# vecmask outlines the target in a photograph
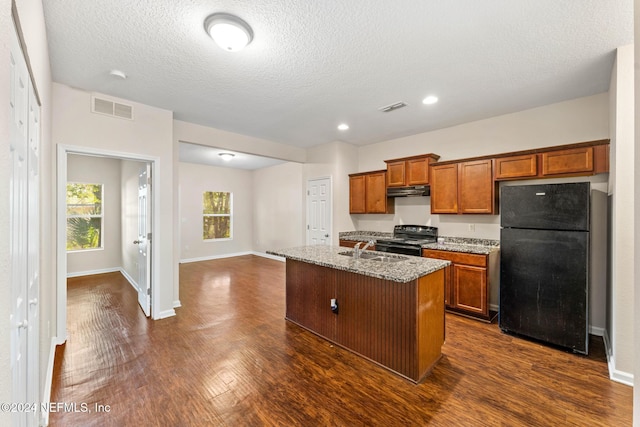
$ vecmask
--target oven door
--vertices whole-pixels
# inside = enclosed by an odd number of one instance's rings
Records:
[[[421,256],[421,247],[416,245],[406,244],[399,242],[394,242],[376,241],[376,251],[408,255],[417,256]]]

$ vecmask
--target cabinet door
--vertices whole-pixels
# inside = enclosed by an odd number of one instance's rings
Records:
[[[547,152],[541,154],[542,168],[542,176],[554,175],[560,175],[592,172],[594,168],[593,157],[593,147],[586,147],[584,148],[570,149]]]
[[[366,191],[366,195],[365,200],[367,213],[387,213],[386,179],[386,174],[384,171],[379,173],[373,173],[365,175],[366,183],[365,187]]]
[[[350,193],[349,202],[349,212],[352,214],[360,214],[366,212],[365,195],[365,175],[360,175],[356,176],[351,176],[349,180],[349,189]]]
[[[487,288],[487,269],[483,268],[465,265],[453,264],[453,293],[454,297],[451,305],[455,308],[486,317],[489,315],[488,307]]]
[[[459,213],[468,214],[493,214],[495,205],[494,190],[492,171],[492,163],[490,159],[475,161],[459,163],[459,176],[458,191]]]
[[[387,186],[392,187],[399,187],[406,186],[405,177],[405,161],[398,161],[396,162],[391,162],[387,163]]]
[[[431,213],[438,214],[443,214],[458,213],[458,164],[448,164],[444,165],[434,166],[430,168],[431,180]]]
[[[425,185],[429,184],[429,173],[428,169],[429,163],[429,158],[424,157],[426,158],[414,159],[406,161],[406,183],[408,186],[417,185]]]
[[[502,179],[513,179],[537,176],[537,154],[528,154],[530,155],[513,156],[509,157],[497,158],[495,160],[495,179],[499,180]]]

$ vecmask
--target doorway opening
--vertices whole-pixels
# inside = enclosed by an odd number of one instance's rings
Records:
[[[157,220],[159,211],[158,197],[153,197],[153,178],[158,172],[159,161],[155,157],[80,147],[58,146],[57,161],[57,278],[57,342],[66,342],[67,296],[67,277],[113,271],[120,271],[137,291],[140,307],[147,317],[158,318],[158,304],[155,286],[159,266],[158,253],[154,246],[154,236],[158,236]],[[91,210],[106,215],[111,208],[111,220],[119,224],[116,229],[112,228],[107,232],[99,231],[94,234],[101,236],[92,243],[97,247],[83,248],[76,252],[68,252],[69,211],[67,205],[68,182],[78,181],[77,177],[83,175],[82,168],[77,166],[78,159],[84,159],[89,166],[84,166],[86,181],[99,181],[99,177],[91,179],[91,162],[111,162],[118,170],[112,174],[110,185],[99,186],[105,190],[104,206],[100,200],[100,208]],[[100,220],[92,219],[96,228],[109,225],[109,216],[104,216],[104,226],[100,224]]]

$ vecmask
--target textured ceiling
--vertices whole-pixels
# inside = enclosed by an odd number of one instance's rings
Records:
[[[362,145],[607,91],[616,48],[633,42],[633,0],[451,0],[319,0],[210,1],[200,0],[82,0],[48,1],[43,1],[54,81],[90,91],[100,92],[174,111],[176,119],[301,147],[307,147],[336,140]],[[234,13],[252,25],[255,39],[245,50],[234,54],[218,48],[203,30],[204,19],[213,12]],[[409,107],[383,114],[377,108],[403,100]],[[420,101],[428,94],[436,94],[441,102],[426,107]],[[126,72],[126,81],[108,75],[113,68]],[[335,128],[343,121],[352,128],[342,133]]]
[[[195,163],[221,167],[225,167],[237,169],[254,170],[272,166],[286,162],[281,160],[223,149],[218,149],[191,143],[180,142],[179,149],[179,160],[182,162]],[[226,161],[220,157],[220,153],[230,153],[235,156],[230,160]]]

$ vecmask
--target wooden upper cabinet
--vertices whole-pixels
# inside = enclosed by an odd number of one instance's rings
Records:
[[[380,213],[394,213],[394,200],[386,197],[386,170],[378,171],[363,173],[349,175],[349,210],[350,214]]]
[[[594,168],[594,147],[579,148],[562,150],[546,152],[541,154],[541,160],[542,164],[541,175],[544,176],[555,175],[578,174],[588,172],[593,172]]]
[[[396,161],[387,163],[387,186],[392,187],[399,187],[406,186],[405,175],[405,161]]]
[[[421,185],[429,185],[429,165],[439,159],[439,156],[434,154],[427,154],[422,155],[390,160],[386,160],[387,166],[387,187],[399,187]]]
[[[529,155],[513,156],[510,157],[496,158],[494,163],[495,179],[498,180],[512,179],[536,177],[538,172],[537,154],[530,154]]]
[[[431,213],[438,214],[454,214],[458,213],[458,164],[454,163],[452,164],[440,165],[431,167],[431,181],[430,185],[431,189]]]
[[[366,213],[365,195],[365,175],[355,175],[349,177],[349,213],[355,214]]]
[[[495,187],[492,172],[492,159],[482,160],[431,166],[431,213],[438,214],[491,214],[496,213]]]
[[[379,172],[377,173],[372,173],[365,175],[366,183],[366,209],[367,213],[387,213],[386,177],[386,172]]]
[[[493,214],[495,211],[495,195],[492,171],[492,163],[491,159],[466,162],[458,164],[459,171],[458,184],[458,193],[459,213],[468,214]]]

